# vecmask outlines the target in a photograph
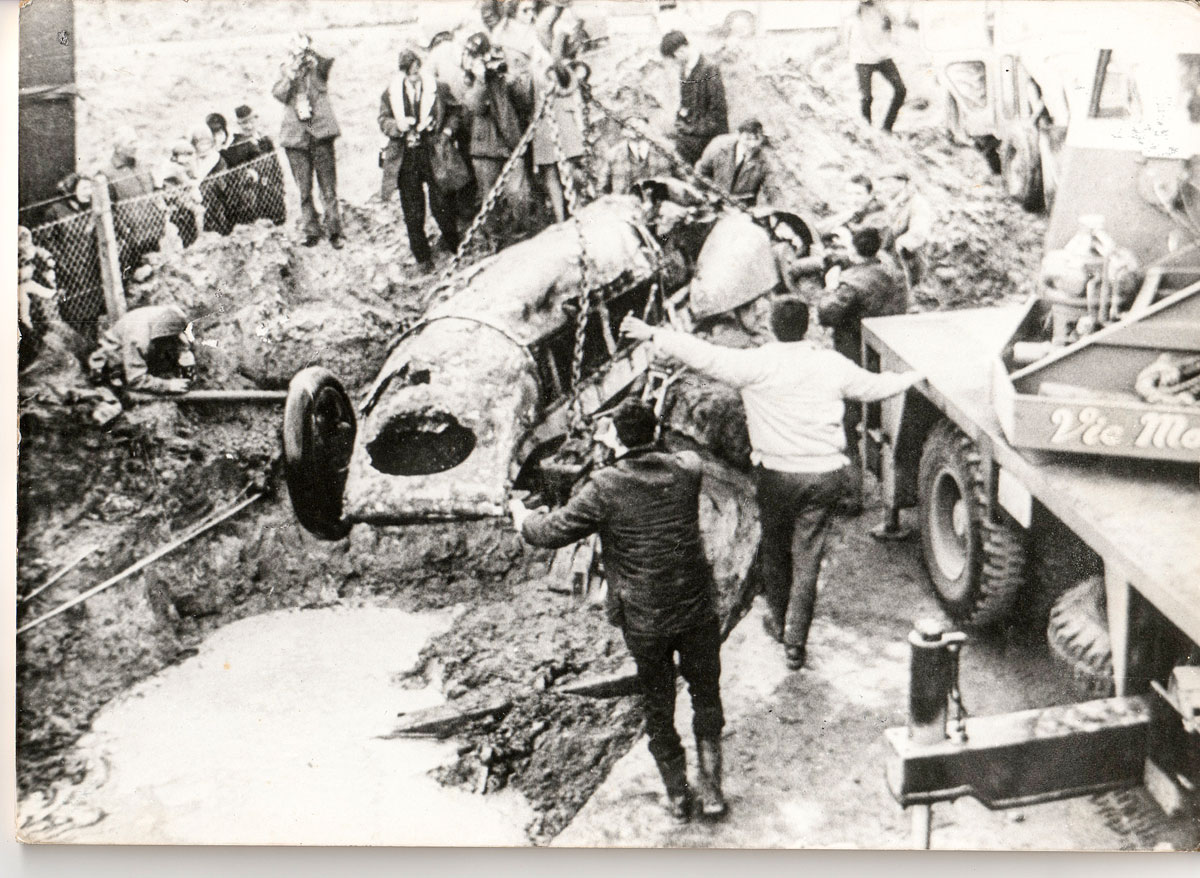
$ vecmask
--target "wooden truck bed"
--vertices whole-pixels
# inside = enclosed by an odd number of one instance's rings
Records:
[[[864,346],[879,355],[881,369],[921,371],[928,379],[915,387],[982,447],[989,446],[1004,478],[1014,479],[1101,556],[1105,563],[1114,651],[1114,669],[1120,690],[1125,662],[1128,587],[1136,590],[1196,643],[1200,643],[1200,489],[1196,466],[1060,453],[1017,452],[1006,441],[990,402],[991,362],[1022,316],[1020,305],[876,318],[864,321]]]

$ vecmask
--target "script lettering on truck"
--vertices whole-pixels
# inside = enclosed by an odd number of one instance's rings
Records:
[[[1065,447],[1100,448],[1130,447],[1142,449],[1187,450],[1200,450],[1200,418],[1181,413],[1152,411],[1138,414],[1132,412],[1105,410],[1095,406],[1076,407],[1062,406],[1051,412],[1050,419],[1055,429],[1050,439],[1051,445]]]

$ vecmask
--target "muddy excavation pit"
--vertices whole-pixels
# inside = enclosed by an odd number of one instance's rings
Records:
[[[524,831],[529,841],[545,843],[565,827],[641,732],[635,696],[589,697],[555,691],[582,680],[628,673],[627,650],[595,602],[564,593],[564,583],[546,579],[553,556],[523,545],[507,521],[494,519],[382,528],[356,525],[344,541],[319,542],[296,525],[278,469],[280,410],[267,407],[188,407],[155,402],[131,409],[109,430],[100,430],[77,412],[37,412],[23,418],[19,473],[18,594],[27,594],[88,550],[94,550],[50,588],[17,608],[21,625],[125,569],[240,498],[266,491],[255,504],[102,593],[17,638],[17,770],[21,796],[51,800],[86,780],[91,765],[75,751],[101,709],[139,682],[191,659],[220,628],[274,611],[322,608],[452,612],[450,627],[429,637],[400,686],[436,690],[449,709],[502,701],[506,707],[458,726],[454,753],[431,772],[443,784],[485,795],[516,789],[534,812]],[[402,268],[409,254],[395,204],[344,205],[349,246],[343,251],[300,247],[286,228],[239,226],[228,238],[204,235],[186,251],[153,255],[154,276],[128,290],[130,306],[176,301],[194,316],[201,387],[282,389],[297,370],[315,362],[329,367],[348,388],[363,388],[376,376],[396,335],[419,317],[426,290]],[[835,51],[798,45],[779,56],[720,50],[728,91],[759,115],[777,144],[789,207],[821,217],[833,213],[846,178],[885,162],[898,162],[925,175],[941,235],[930,247],[931,273],[913,303],[914,311],[1022,298],[1034,277],[1043,223],[1006,200],[1000,187],[981,183],[982,159],[921,126],[892,138],[857,125],[852,83]],[[672,436],[711,451],[702,506],[726,615],[758,535],[747,479],[748,445],[738,395],[690,374],[673,387],[665,419]],[[617,48],[593,66],[594,89],[618,110],[649,107],[653,122],[675,115],[661,63],[634,46]],[[437,472],[469,452],[473,439],[447,420],[398,425],[411,453],[376,463],[386,472]],[[362,54],[347,53],[339,64],[358,65]]]

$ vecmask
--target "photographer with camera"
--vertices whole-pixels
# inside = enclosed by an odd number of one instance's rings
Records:
[[[532,105],[532,83],[527,76],[510,76],[504,52],[492,46],[489,36],[481,32],[472,35],[466,41],[462,62],[466,87],[465,104],[471,116],[470,154],[481,198],[485,198],[495,184],[504,165],[522,137],[524,127],[517,107]],[[527,216],[528,186],[524,161],[516,161],[507,179],[503,199],[505,209],[515,219]]]
[[[321,219],[314,205],[312,192],[314,172],[320,189],[325,215],[325,226],[332,246],[339,250],[344,244],[337,197],[334,140],[341,134],[329,101],[327,83],[333,60],[314,51],[309,35],[299,34],[271,93],[285,106],[279,142],[286,154],[299,190],[305,233],[305,246],[315,246],[322,238]]]

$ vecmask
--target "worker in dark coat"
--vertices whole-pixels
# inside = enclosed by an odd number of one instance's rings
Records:
[[[836,353],[806,341],[810,311],[805,302],[788,296],[773,303],[770,321],[775,341],[747,350],[714,345],[689,334],[647,324],[630,314],[621,323],[622,336],[653,343],[656,352],[739,390],[745,411],[760,514],[761,538],[753,568],[767,598],[769,613],[762,618],[767,632],[783,644],[788,668],[796,671],[805,665],[808,636],[818,591],[818,579],[832,512],[843,492],[848,462],[842,425],[845,399],[872,403],[901,393],[921,378],[917,373],[869,372]]]
[[[721,190],[727,193],[739,204],[746,207],[755,206],[762,195],[767,203],[778,200],[772,184],[770,166],[763,152],[764,140],[763,126],[757,119],[749,119],[739,125],[737,134],[719,135],[709,143],[696,166],[696,170],[699,175],[710,180]]]
[[[302,34],[298,38],[291,54],[282,67],[280,77],[272,89],[273,96],[285,105],[279,143],[284,148],[299,190],[306,246],[315,246],[322,237],[321,218],[315,207],[312,193],[314,173],[320,190],[325,214],[324,221],[331,245],[336,249],[343,247],[343,233],[337,194],[335,140],[341,134],[328,97],[328,78],[333,59],[318,54],[312,47],[308,36]]]
[[[91,378],[95,383],[147,392],[169,394],[186,392],[190,384],[189,372],[195,367],[188,328],[189,322],[182,309],[175,305],[137,307],[126,313],[102,336],[99,348],[90,355],[88,365]]]
[[[818,307],[818,318],[822,324],[832,329],[834,350],[856,363],[861,360],[862,320],[872,317],[904,314],[908,307],[908,295],[905,283],[878,258],[882,236],[876,228],[864,228],[850,234],[849,264],[846,268],[834,267],[826,277],[826,293]],[[846,400],[843,421],[847,455],[851,461],[850,492],[842,510],[856,515],[861,510],[861,458],[858,430],[862,417],[862,405],[858,401]],[[845,251],[847,233],[841,232],[841,248]]]
[[[665,784],[670,814],[681,821],[688,818],[691,793],[687,778],[685,753],[674,724],[676,681],[674,655],[678,653],[680,671],[690,688],[700,770],[698,788],[703,816],[718,817],[726,810],[721,788],[721,732],[724,722],[720,693],[720,634],[713,579],[703,551],[699,527],[700,459],[694,452],[669,453],[655,444],[656,418],[651,406],[636,400],[625,402],[603,426],[596,438],[617,452],[615,463],[594,472],[564,506],[552,512],[528,512],[518,499],[511,502],[515,526],[529,544],[553,548],[563,547],[593,533],[599,533],[609,593],[609,620],[622,628],[625,641],[636,663],[650,749]]]
[[[411,252],[423,271],[427,272],[433,269],[432,254],[425,232],[426,194],[428,189],[429,207],[440,230],[442,247],[452,253],[457,249],[460,238],[457,228],[453,200],[440,189],[434,174],[433,159],[435,138],[453,136],[452,99],[449,89],[430,76],[423,75],[421,61],[411,49],[400,52],[398,60],[398,74],[382,94],[378,122],[381,130],[389,139],[383,158],[385,176],[392,173],[392,185],[398,186]]]
[[[688,41],[680,31],[671,31],[662,38],[660,48],[662,57],[678,66],[681,85],[681,101],[674,127],[673,139],[680,156],[693,165],[699,160],[710,141],[718,135],[729,133],[728,117],[724,85],[719,68],[707,60]]]

